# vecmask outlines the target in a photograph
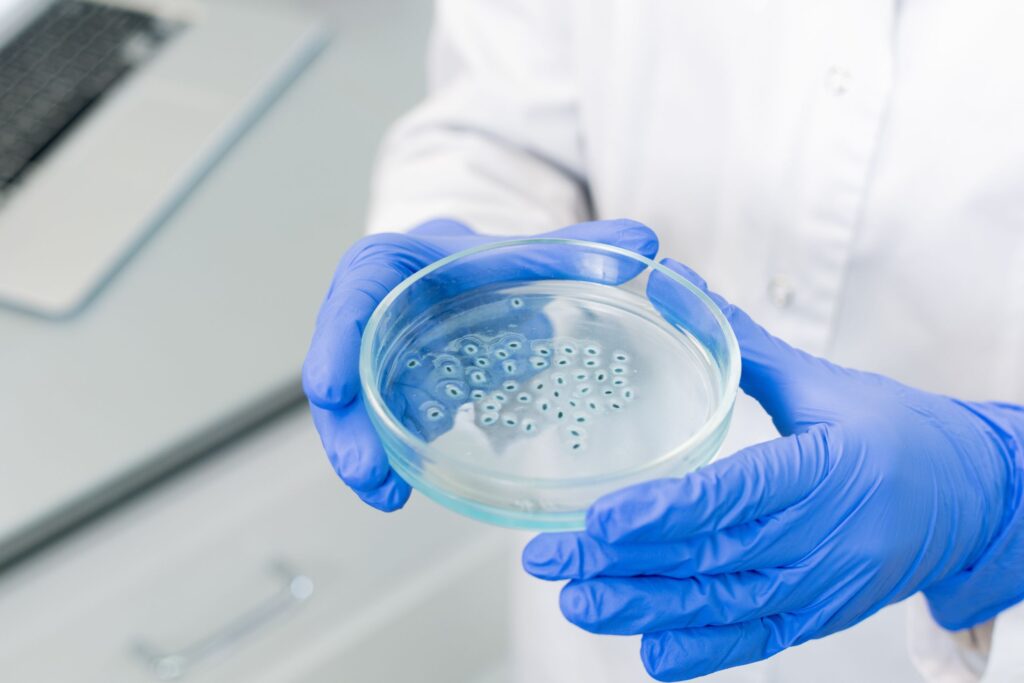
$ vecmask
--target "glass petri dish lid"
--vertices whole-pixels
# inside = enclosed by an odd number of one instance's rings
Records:
[[[602,494],[649,479],[682,475],[709,462],[719,449],[728,429],[740,374],[739,348],[732,330],[717,306],[699,289],[668,268],[628,250],[599,243],[553,238],[534,238],[487,243],[446,257],[404,280],[378,305],[364,332],[360,355],[360,373],[365,406],[394,470],[417,490],[459,513],[499,525],[540,530],[583,529],[586,508]]]

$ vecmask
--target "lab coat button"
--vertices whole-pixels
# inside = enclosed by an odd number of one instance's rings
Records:
[[[780,309],[788,308],[793,302],[795,294],[794,288],[789,279],[783,275],[776,275],[769,280],[767,288],[767,294],[769,299],[773,305]]]
[[[830,93],[836,96],[844,95],[850,88],[852,84],[852,73],[847,69],[839,66],[833,65],[826,71],[825,83],[826,87]]]

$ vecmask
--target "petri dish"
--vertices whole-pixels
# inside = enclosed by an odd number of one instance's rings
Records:
[[[489,243],[448,256],[402,281],[378,306],[364,331],[360,356],[360,373],[365,405],[394,470],[417,490],[459,513],[497,525],[542,530],[583,528],[586,508],[602,494],[649,479],[685,474],[707,463],[718,452],[728,428],[741,372],[736,337],[719,309],[703,292],[670,269],[630,251],[603,244],[555,238],[533,238]]]

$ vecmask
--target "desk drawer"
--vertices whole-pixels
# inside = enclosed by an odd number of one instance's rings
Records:
[[[333,477],[304,411],[298,411],[0,578],[0,680],[35,681],[283,681],[468,680],[503,656],[506,634],[505,574],[512,561],[505,551],[505,533],[463,520],[416,496],[407,509],[389,516],[366,508]]]

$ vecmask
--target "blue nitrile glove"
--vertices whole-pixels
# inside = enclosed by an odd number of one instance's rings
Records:
[[[571,579],[561,593],[560,607],[569,621],[597,634],[644,634],[640,655],[649,673],[659,680],[680,680],[765,658],[787,647],[849,627],[891,603],[922,589],[939,624],[958,630],[984,621],[1024,598],[1024,523],[1021,515],[1024,415],[1021,406],[967,402],[920,391],[878,375],[845,369],[791,347],[766,332],[739,309],[711,293],[735,329],[743,357],[741,388],[760,402],[784,437],[744,449],[683,478],[651,481],[604,496],[588,512],[585,532],[542,534],[529,543],[522,556],[525,570],[546,580]],[[665,263],[707,291],[702,279],[679,263]]]
[[[313,419],[333,468],[364,502],[387,512],[402,507],[410,495],[410,487],[391,470],[381,445],[362,404],[358,368],[361,333],[379,302],[405,278],[441,258],[467,248],[505,238],[478,235],[461,223],[450,220],[434,220],[403,234],[391,233],[368,236],[357,243],[343,256],[319,313],[313,339],[303,367],[303,385],[310,402]],[[653,258],[659,246],[652,230],[632,220],[610,220],[579,224],[548,233],[543,236],[585,240],[618,246]],[[517,260],[505,259],[468,274],[484,282],[497,278],[508,279],[518,273],[555,277],[576,270],[568,260],[572,252],[545,245],[534,255]],[[613,277],[629,277],[621,272]]]

